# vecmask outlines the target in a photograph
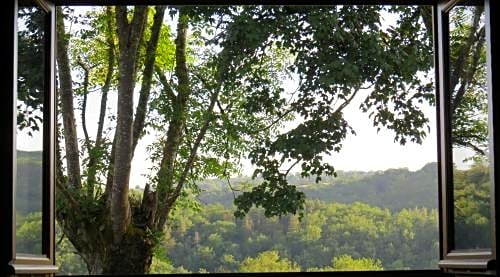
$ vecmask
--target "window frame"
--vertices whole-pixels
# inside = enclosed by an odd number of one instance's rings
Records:
[[[10,226],[0,238],[0,245],[11,245],[0,250],[2,269],[0,273],[11,274],[53,274],[56,270],[55,265],[54,217],[55,211],[54,202],[55,158],[55,72],[55,6],[128,5],[179,5],[228,4],[223,1],[165,0],[37,0],[46,2],[50,11],[51,25],[49,36],[51,45],[46,70],[50,70],[50,106],[51,114],[49,128],[44,128],[44,172],[49,169],[50,173],[44,176],[44,184],[43,203],[43,253],[47,253],[45,258],[16,256],[15,249],[15,167],[16,96],[17,60],[14,54],[17,50],[17,0],[10,0],[5,3],[1,12],[0,23],[5,27],[2,32],[7,50],[1,53],[5,74],[0,74],[1,83],[4,90],[15,92],[4,94],[0,106],[7,113],[0,118],[3,134],[0,138],[1,156],[6,166],[4,176],[7,185],[0,186],[0,194],[4,195],[0,205],[0,226]],[[477,263],[476,258],[496,258],[496,237],[500,234],[496,227],[496,210],[500,208],[495,200],[499,193],[495,185],[500,183],[500,176],[493,174],[492,184],[492,244],[491,253],[475,255],[450,254],[449,247],[448,216],[450,207],[449,194],[450,188],[448,183],[446,165],[450,161],[446,149],[446,136],[441,135],[447,132],[441,121],[449,116],[443,108],[441,99],[445,99],[443,87],[445,65],[443,61],[442,19],[440,13],[440,9],[458,0],[332,0],[327,3],[333,5],[429,5],[433,6],[435,76],[437,105],[436,110],[438,138],[437,154],[438,160],[439,233],[441,268],[452,273],[465,273],[467,269],[484,268],[484,262]],[[491,157],[490,165],[493,171],[500,172],[500,163],[496,163],[494,158],[500,156],[500,147],[495,148],[499,143],[500,110],[492,107],[500,107],[500,94],[492,92],[500,88],[500,78],[492,78],[500,65],[500,54],[495,53],[500,44],[500,32],[491,32],[500,25],[491,18],[491,10],[499,10],[500,2],[493,0],[485,0],[487,61],[489,101],[491,107],[489,116]],[[432,270],[345,272],[334,272],[338,276],[446,276],[440,269]],[[247,276],[290,276],[331,275],[332,273],[314,273],[287,273],[243,274]],[[276,1],[271,3],[264,1],[232,0],[230,4],[287,4],[287,1]],[[51,139],[45,139],[46,135]],[[216,273],[210,275],[222,275]]]
[[[7,65],[7,75],[11,78],[7,85],[13,93],[8,95],[1,103],[3,110],[9,111],[6,120],[11,124],[6,124],[9,139],[6,146],[1,148],[9,151],[9,155],[2,156],[11,160],[8,170],[9,174],[6,183],[12,186],[2,185],[3,195],[11,195],[10,199],[3,199],[1,208],[6,211],[1,216],[11,223],[1,226],[11,226],[7,232],[11,237],[2,238],[2,245],[11,245],[2,252],[2,258],[7,266],[1,272],[8,274],[51,274],[57,271],[55,264],[55,247],[54,239],[55,229],[54,214],[55,210],[54,206],[55,198],[54,190],[55,180],[55,117],[56,113],[55,90],[55,4],[44,0],[31,0],[46,13],[44,31],[45,43],[44,60],[44,71],[43,130],[42,135],[43,139],[42,166],[42,250],[42,254],[16,254],[16,212],[15,208],[16,192],[17,158],[16,142],[17,122],[17,65],[18,61],[17,52],[18,45],[17,41],[18,7],[20,1],[12,1],[9,10],[11,15],[6,17],[5,21],[9,20],[11,52]],[[6,44],[10,44],[8,39]]]
[[[491,233],[492,241],[491,248],[474,250],[462,249],[458,250],[454,248],[455,239],[454,230],[453,163],[451,137],[451,113],[449,104],[451,95],[449,84],[449,21],[448,14],[450,10],[458,4],[461,0],[441,0],[438,4],[434,19],[436,23],[434,32],[437,37],[435,48],[438,53],[436,63],[437,105],[439,118],[438,123],[438,156],[440,196],[439,203],[440,209],[441,251],[441,259],[438,266],[446,272],[454,273],[483,274],[492,274],[495,270],[496,251],[495,224],[495,188],[498,178],[495,173],[495,154],[494,139],[499,138],[494,133],[492,118],[495,105],[492,98],[494,88],[491,84],[493,79],[491,57],[491,33],[492,25],[489,6],[490,0],[478,1],[471,1],[478,4],[485,3],[485,19],[487,63],[487,87],[489,111],[488,119],[490,144],[490,156],[491,196],[490,200],[491,206]]]

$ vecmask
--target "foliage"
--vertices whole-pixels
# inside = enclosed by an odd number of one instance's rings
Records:
[[[65,275],[81,275],[88,274],[88,270],[84,261],[78,253],[78,252],[71,243],[68,238],[63,235],[58,224],[56,226],[56,253],[57,255],[56,260],[56,264],[58,267],[58,274]]]
[[[332,261],[332,266],[320,267],[316,267],[310,268],[306,271],[312,272],[316,272],[345,271],[368,271],[383,270],[382,264],[381,264],[380,260],[375,260],[371,258],[361,258],[357,259],[353,258],[349,255],[344,254],[338,257],[334,257]]]
[[[469,170],[454,170],[454,202],[456,242],[458,248],[488,248],[491,242],[491,225],[490,221],[491,215],[490,205],[491,193],[491,184],[489,170],[488,166],[483,163],[485,162],[478,161]]]
[[[240,272],[293,272],[300,271],[300,267],[294,263],[285,258],[281,260],[277,251],[267,251],[260,253],[257,257],[253,258],[249,257],[244,260],[241,265],[239,269]]]
[[[393,211],[409,208],[418,207],[437,208],[437,163],[430,163],[415,172],[404,168],[370,172],[354,171],[338,171],[337,177],[327,176],[321,176],[322,180],[318,183],[314,183],[314,178],[302,178],[299,173],[289,174],[287,178],[288,183],[297,187],[298,191],[305,193],[307,199],[316,199],[327,202],[351,203],[356,201],[378,206],[382,206]],[[239,195],[240,191],[233,191],[227,187],[227,180],[210,179],[198,182],[203,191],[198,198],[202,203],[209,204],[219,203],[229,208],[233,205],[234,195]],[[252,180],[248,176],[232,177],[230,181],[233,190],[243,190],[247,186],[256,185],[260,180]]]
[[[353,271],[374,270],[383,270],[383,268],[380,261],[369,258],[364,258],[354,259],[348,255],[342,255],[333,259],[333,269],[336,271]]]
[[[31,135],[41,130],[43,119],[43,113],[42,115],[45,88],[44,71],[45,59],[46,55],[45,50],[46,37],[45,30],[45,12],[43,9],[34,7],[20,7],[18,15],[19,20],[18,41],[18,78],[17,83],[18,87],[17,94],[18,101],[17,106],[18,113],[17,118],[17,125],[19,130],[28,129],[28,134]]]
[[[25,216],[16,214],[16,253],[33,254],[42,254],[42,212],[33,212]]]
[[[286,259],[288,265],[296,265],[299,270],[333,270],[337,267],[333,261],[335,257],[343,257],[339,262],[339,270],[347,270],[347,264],[374,270],[378,266],[388,270],[436,268],[438,256],[438,242],[437,211],[424,208],[405,209],[393,213],[389,210],[360,203],[345,204],[324,202],[313,200],[307,202],[304,217],[300,223],[294,215],[277,218],[266,218],[263,210],[251,211],[244,219],[234,219],[231,215],[235,208],[228,209],[216,204],[205,206],[201,212],[178,211],[179,215],[170,225],[170,238],[165,242],[167,251],[165,254],[175,266],[182,266],[193,272],[199,272],[201,267],[209,272],[237,272],[245,262],[254,262],[257,267],[260,254],[265,253],[271,258],[269,272]],[[265,271],[263,266],[254,270]],[[352,261],[342,255],[349,255]],[[276,252],[272,256],[269,252]]]
[[[420,103],[433,101],[432,83],[424,83],[417,73],[428,73],[432,64],[430,38],[423,25],[413,23],[420,12],[419,8],[388,9],[378,6],[323,6],[319,7],[271,6],[246,6],[220,11],[225,17],[234,18],[224,35],[217,37],[221,46],[232,54],[233,59],[228,71],[228,78],[241,78],[260,59],[266,56],[275,47],[289,52],[293,58],[285,70],[290,74],[295,74],[300,81],[297,91],[290,102],[279,90],[263,90],[257,103],[273,103],[273,109],[280,109],[303,120],[290,130],[278,133],[272,137],[265,137],[250,151],[249,158],[257,167],[255,174],[261,176],[263,180],[260,184],[238,196],[235,201],[238,208],[235,215],[242,216],[254,205],[264,207],[268,216],[296,213],[304,205],[304,194],[286,182],[286,175],[294,165],[300,166],[302,177],[317,176],[318,182],[323,174],[334,175],[334,166],[323,162],[323,156],[340,150],[347,133],[355,133],[343,116],[343,110],[364,86],[372,88],[359,110],[369,113],[375,126],[387,128],[394,131],[396,141],[404,144],[408,141],[420,143],[426,132],[428,120],[419,108]],[[394,16],[399,17],[398,24],[385,28],[381,27],[381,12],[394,12]],[[258,108],[255,104],[249,108]],[[263,24],[267,28],[259,28]]]
[[[348,210],[344,204],[325,206],[320,202],[312,202],[315,208],[308,211],[304,192],[287,180],[289,175],[296,166],[302,178],[313,178],[317,184],[326,176],[336,176],[335,167],[323,158],[341,150],[347,136],[356,132],[344,116],[344,110],[356,98],[362,98],[359,110],[371,119],[375,127],[390,129],[397,143],[421,143],[429,131],[428,120],[421,107],[433,103],[431,23],[429,24],[430,7],[349,5],[337,6],[248,6],[147,6],[97,8],[78,18],[66,10],[66,21],[85,26],[77,31],[65,29],[63,17],[58,18],[58,60],[63,129],[58,150],[58,190],[57,216],[62,229],[78,250],[93,273],[146,273],[163,237],[166,224],[176,220],[171,213],[184,211],[182,207],[201,208],[194,199],[201,191],[198,181],[213,177],[226,180],[240,170],[240,160],[247,157],[255,167],[254,178],[233,201],[237,207],[216,220],[203,219],[210,227],[221,231],[202,234],[192,226],[198,226],[200,216],[187,220],[181,217],[179,224],[183,240],[191,230],[191,244],[180,245],[180,251],[189,262],[188,271],[233,270],[246,256],[237,253],[238,245],[226,245],[224,236],[239,227],[248,240],[248,254],[261,253],[278,235],[277,230],[252,235],[252,229],[260,223],[253,221],[231,221],[233,214],[240,218],[251,212],[251,207],[260,207],[264,217],[309,216],[301,223],[288,226],[298,244],[308,242],[289,254],[278,253],[287,260],[291,254],[303,268],[325,265],[325,261],[313,261],[304,249],[320,253],[369,252],[355,257],[374,257],[378,248],[394,257],[395,246],[368,245],[371,241],[393,237],[409,241],[404,257],[388,265],[387,259],[381,259],[385,269],[402,265],[413,268],[419,263],[414,257],[414,225],[429,225],[434,213],[426,210],[391,211],[357,203]],[[146,184],[129,184],[135,148],[146,133],[154,139],[147,147],[152,164]],[[86,121],[88,96],[101,97],[97,134],[89,134]],[[341,236],[330,245],[318,241],[338,231]],[[175,32],[163,21],[165,10],[176,25]],[[116,91],[116,108],[108,113],[107,102]],[[170,268],[169,262],[156,257],[155,268]],[[421,247],[432,249],[434,241],[425,235]],[[77,126],[73,104],[77,100],[81,126]],[[353,248],[344,242],[353,238],[361,242]],[[382,21],[386,15],[397,20],[392,25]],[[128,188],[135,185],[145,185],[141,193]],[[295,93],[285,88],[287,82],[297,86]],[[196,247],[191,256],[186,253],[187,245]],[[425,265],[435,258],[430,254],[423,258]],[[401,220],[404,231],[393,222]],[[385,184],[377,184],[374,189],[384,189]],[[270,218],[273,224],[282,219]]]
[[[484,7],[473,7],[459,6],[454,8],[450,12],[450,78],[452,125],[452,141],[456,147],[468,148],[476,152],[477,155],[483,156],[487,153],[488,143],[488,104],[486,82],[486,60]]]

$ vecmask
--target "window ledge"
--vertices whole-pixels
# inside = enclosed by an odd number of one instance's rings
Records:
[[[58,267],[54,265],[50,265],[30,264],[17,264],[11,263],[10,266],[12,270],[10,270],[16,274],[39,274],[56,273],[58,269]]]
[[[487,259],[447,259],[439,261],[439,267],[447,272],[451,273],[472,274],[478,274],[493,275],[496,273],[494,269],[495,265],[495,260]]]

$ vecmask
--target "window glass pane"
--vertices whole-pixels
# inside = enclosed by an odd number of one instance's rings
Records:
[[[66,16],[58,21],[58,65],[60,140],[61,175],[57,203],[58,234],[57,259],[62,273],[121,273],[246,272],[436,269],[439,247],[437,200],[436,127],[432,32],[432,7],[428,6],[245,6],[159,7],[82,7],[60,8]]]
[[[488,104],[487,97],[486,74],[485,19],[484,6],[471,6],[457,5],[449,11],[450,53],[450,78],[451,100],[450,106],[452,127],[451,136],[453,151],[454,216],[455,242],[455,249],[470,249],[489,248],[491,244],[490,177],[488,155]]]
[[[16,213],[16,252],[24,254],[42,254],[42,226],[41,221],[42,209],[43,129],[43,106],[45,87],[45,20],[46,12],[34,3],[24,1],[19,7],[18,14],[18,81],[17,118],[17,135],[16,139],[17,153]]]

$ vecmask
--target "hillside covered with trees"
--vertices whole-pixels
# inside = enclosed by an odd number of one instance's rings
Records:
[[[437,163],[429,163],[419,170],[415,171],[410,171],[406,168],[367,172],[359,171],[338,171],[337,177],[329,176],[323,176],[321,182],[315,183],[314,178],[303,178],[298,174],[287,176],[288,183],[296,186],[298,190],[304,192],[307,199],[317,199],[328,203],[333,202],[346,203],[361,202],[397,211],[403,208],[425,207],[433,209],[437,208]],[[227,180],[220,180],[214,179],[201,182],[200,187],[203,191],[198,198],[201,203],[206,204],[219,203],[227,207],[232,207],[235,198],[245,186],[251,186],[251,182],[259,182],[260,180],[253,180],[249,177],[230,178],[230,187]]]
[[[326,178],[319,184],[291,176],[289,182],[297,185],[299,189],[305,192],[308,199],[302,219],[297,215],[267,218],[262,209],[253,210],[243,218],[239,219],[234,216],[235,208],[231,204],[234,196],[223,180],[210,179],[201,182],[202,192],[175,210],[160,244],[155,253],[151,270],[158,273],[205,272],[316,271],[348,270],[417,269],[436,268],[438,256],[437,195],[436,163],[430,163],[420,170],[413,172],[406,169],[393,169],[375,172],[339,172],[338,178]],[[65,238],[58,243],[58,261],[63,273],[86,273],[86,268]],[[235,190],[241,184],[250,181],[247,177],[232,178]],[[134,189],[134,195],[141,195],[141,189]],[[386,199],[386,203],[379,200]]]
[[[436,268],[438,256],[437,193],[436,163],[429,163],[420,170],[412,172],[405,169],[393,169],[375,172],[339,172],[337,179],[326,178],[318,185],[292,176],[289,181],[305,192],[308,198],[302,219],[298,214],[267,218],[261,208],[253,210],[243,218],[234,217],[235,208],[229,204],[233,196],[232,192],[225,191],[223,185],[225,181],[210,179],[200,182],[204,190],[175,210],[164,235],[159,237],[159,246],[155,251],[151,269],[152,273],[213,272],[309,271],[415,269]],[[489,228],[482,197],[487,189],[487,184],[481,182],[488,179],[488,169],[478,164],[470,169],[461,171],[456,180],[462,185],[457,193],[464,196],[457,199],[457,205],[468,207],[462,216],[477,221],[461,223],[465,233],[470,233],[470,228]],[[57,262],[63,274],[88,274],[86,266],[71,244],[58,228],[57,237]],[[36,246],[37,240],[36,234],[40,229],[40,213],[28,213],[17,235],[26,245]],[[249,180],[245,177],[231,179],[235,189]],[[132,195],[140,196],[142,190],[134,189]]]

